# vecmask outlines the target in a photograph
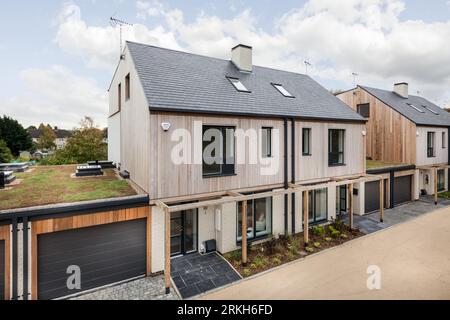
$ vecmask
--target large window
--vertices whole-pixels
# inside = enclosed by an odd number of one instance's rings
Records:
[[[262,156],[264,158],[268,158],[272,157],[272,128],[267,127],[263,127],[261,131],[261,136],[262,142],[261,140]]]
[[[434,157],[435,157],[435,132],[427,132],[427,157],[431,158]]]
[[[230,127],[208,126],[203,126],[203,176],[212,176],[231,175],[235,174],[235,127]]]
[[[437,182],[438,186],[438,192],[441,192],[445,190],[445,170],[438,170],[437,174],[438,180]]]
[[[308,220],[312,223],[319,223],[327,220],[328,216],[327,211],[327,188],[323,189],[315,190],[309,192],[309,216]],[[304,198],[304,193],[303,196]]]
[[[366,118],[370,118],[370,104],[358,104],[357,107],[357,111],[362,117]]]
[[[247,202],[247,236],[248,240],[261,238],[270,235],[272,232],[272,197],[252,200]],[[239,202],[237,206],[237,242],[242,241],[242,202]]]
[[[329,165],[332,166],[340,165],[344,165],[344,160],[345,138],[345,130],[337,129],[329,129],[329,142],[328,140],[329,147]]]
[[[310,156],[311,154],[311,129],[309,128],[303,128],[302,131],[302,154],[305,156]]]

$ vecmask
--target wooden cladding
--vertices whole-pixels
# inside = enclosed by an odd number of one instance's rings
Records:
[[[141,219],[147,219],[147,223],[146,232],[147,236],[146,245],[146,267],[147,275],[151,275],[151,225],[152,221],[151,214],[151,207],[146,206],[144,207],[132,208],[91,214],[43,220],[33,221],[31,231],[31,295],[33,300],[38,299],[37,293],[38,291],[38,263],[37,259],[38,255],[38,236],[44,234],[90,227],[122,222]],[[1,228],[0,230],[0,240],[1,238]]]
[[[11,242],[10,233],[10,229],[9,225],[5,225],[7,226],[0,226],[0,241],[4,241],[4,272],[1,272],[1,274],[4,274],[4,293],[3,295],[5,300],[9,300],[10,298],[10,268],[11,264],[10,255],[10,248]]]
[[[355,89],[336,96],[356,111],[358,111],[358,106],[369,104],[366,141],[366,156],[374,160],[387,162],[412,164],[416,163],[416,125],[411,121],[366,91],[358,87]]]

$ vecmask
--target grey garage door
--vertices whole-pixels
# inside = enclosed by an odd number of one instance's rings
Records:
[[[379,181],[375,181],[373,182],[369,182],[365,184],[365,212],[368,213],[375,212],[380,210],[380,194]],[[386,192],[386,181],[384,181],[384,192],[385,208],[386,206],[386,199],[387,201]]]
[[[144,219],[72,230],[39,235],[38,240],[38,298],[42,300],[57,298],[128,279],[145,274],[146,270],[146,220]],[[68,279],[72,274],[68,274],[68,268],[72,266],[79,267],[81,278],[81,289],[69,289],[67,285]]]
[[[404,177],[399,177],[395,178],[394,183],[394,206],[395,206],[412,201],[412,193],[411,195],[412,187],[412,176],[402,176]]]
[[[5,242],[6,241],[2,240],[0,242],[0,300],[4,300],[5,298],[4,294],[5,292]]]

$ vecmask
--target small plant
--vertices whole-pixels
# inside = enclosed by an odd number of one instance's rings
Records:
[[[264,268],[268,263],[268,259],[264,257],[258,256],[254,259],[254,262],[255,268]]]
[[[273,237],[265,243],[264,244],[263,249],[264,247],[268,255],[273,255],[275,253],[276,249],[276,242],[274,238]]]
[[[319,248],[321,247],[321,243],[319,242],[315,242],[314,245],[314,247]]]
[[[250,269],[246,269],[248,268],[244,269],[242,272],[242,275],[245,277],[247,277],[251,275],[251,273]]]
[[[325,230],[323,226],[314,226],[312,229],[312,233],[317,236],[323,236],[325,234]]]
[[[278,258],[273,258],[272,261],[273,264],[275,265],[279,265],[283,262]]]
[[[327,237],[326,236],[325,241],[330,242],[332,241],[332,238],[331,237]]]
[[[348,239],[348,235],[343,233],[341,235],[342,240],[343,239]]]
[[[331,225],[329,227],[329,231],[332,238],[336,238],[340,236],[341,232],[339,231]]]
[[[231,260],[238,261],[241,259],[242,254],[241,250],[236,250],[238,251],[234,251],[230,253],[229,252],[229,257]]]
[[[258,266],[254,263],[253,262],[250,266],[250,268],[254,270],[258,269]]]
[[[286,258],[289,260],[293,260],[297,257],[296,256],[293,252],[289,251],[286,253]]]
[[[314,248],[312,247],[307,247],[305,250],[309,253],[313,253],[314,252]]]

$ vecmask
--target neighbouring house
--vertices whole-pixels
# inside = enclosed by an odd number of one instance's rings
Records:
[[[135,43],[128,41],[109,88],[110,104],[108,126],[109,160],[119,164],[122,171],[127,171],[132,181],[149,194],[152,218],[152,272],[164,271],[170,274],[169,257],[207,250],[212,241],[218,252],[225,253],[247,246],[242,243],[262,241],[268,237],[302,232],[304,223],[317,224],[325,222],[349,210],[364,212],[364,181],[377,178],[366,176],[364,136],[366,120],[309,77],[305,75],[252,65],[252,47],[239,45],[232,49],[231,60],[224,60]],[[220,151],[213,155],[215,162],[203,157],[213,139],[208,134],[211,129],[220,134]],[[239,149],[238,131],[256,133],[257,141]],[[240,151],[247,161],[252,155],[253,149],[260,161],[254,163],[237,161]],[[264,174],[264,168],[271,165],[274,170],[269,174]],[[307,208],[309,213],[305,223],[302,212]],[[186,148],[180,153],[180,144]],[[181,155],[181,161],[173,159]]]
[[[54,127],[53,130],[54,133],[56,138],[55,137],[54,143],[56,147],[56,149],[63,149],[66,145],[68,139],[72,134],[73,133],[69,130],[59,129],[58,127]],[[27,129],[31,136],[34,143],[37,143],[42,135],[42,131],[37,128],[31,127]]]
[[[336,95],[340,99],[368,120],[367,125],[367,134],[366,155],[369,160],[381,162],[387,164],[410,165],[406,170],[397,167],[386,168],[386,171],[395,171],[395,184],[393,180],[388,187],[395,190],[391,199],[392,203],[387,206],[392,206],[419,198],[420,194],[435,195],[439,192],[448,190],[449,138],[450,114],[435,104],[422,97],[409,94],[408,83],[397,83],[392,91],[360,86]]]

